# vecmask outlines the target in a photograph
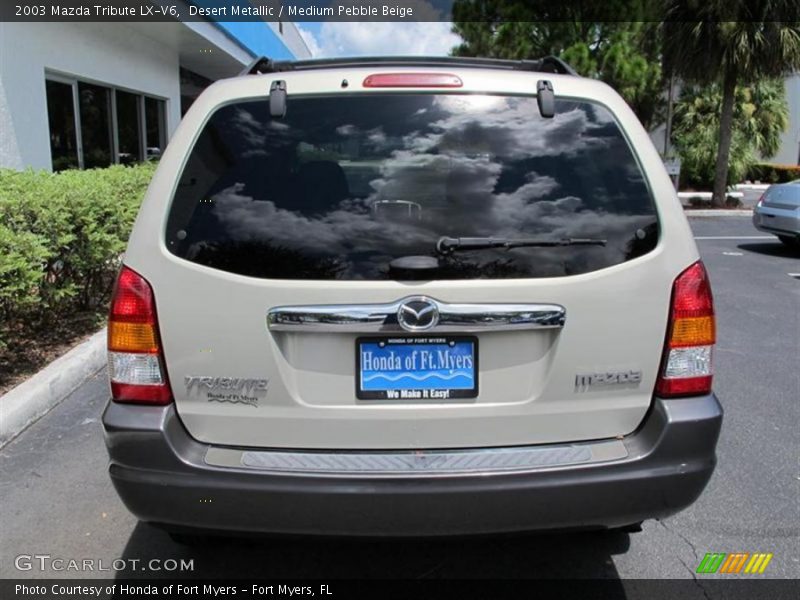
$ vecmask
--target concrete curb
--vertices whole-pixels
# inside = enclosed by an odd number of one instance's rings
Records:
[[[58,404],[87,379],[96,373],[106,364],[106,330],[105,328],[51,363],[30,378],[0,397],[0,447],[4,446],[26,428]]]
[[[752,209],[696,209],[694,210],[685,210],[686,217],[751,217],[753,213]]]
[[[756,191],[766,191],[772,184],[751,183],[749,184],[738,184],[734,186],[737,191],[743,190]]]
[[[710,201],[713,194],[710,192],[678,192],[677,195],[681,201],[686,200],[690,200],[693,198],[698,198]],[[726,193],[727,198],[736,198],[740,199],[744,197],[744,192],[735,191]]]

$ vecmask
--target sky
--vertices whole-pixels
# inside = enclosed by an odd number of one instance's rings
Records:
[[[367,55],[445,55],[460,42],[460,37],[451,32],[452,22],[297,22],[295,23],[309,48],[314,58]]]

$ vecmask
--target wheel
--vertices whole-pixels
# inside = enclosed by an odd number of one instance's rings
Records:
[[[792,248],[800,248],[800,238],[796,237],[787,236],[779,235],[778,237],[781,242],[786,245]]]

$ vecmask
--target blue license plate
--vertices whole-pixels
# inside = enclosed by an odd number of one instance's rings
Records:
[[[359,399],[388,400],[440,400],[473,398],[478,396],[478,360],[477,338],[465,336],[445,336],[441,337],[403,337],[359,338],[356,342],[357,365],[356,394]]]

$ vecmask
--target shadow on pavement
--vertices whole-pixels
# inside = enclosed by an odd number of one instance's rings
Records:
[[[790,258],[796,258],[800,257],[800,247],[791,248],[776,239],[776,242],[756,243],[747,243],[739,244],[738,248],[744,251],[757,253],[770,256],[774,256]]]
[[[626,552],[630,543],[629,534],[617,532],[596,532],[422,540],[374,540],[287,538],[210,538],[205,546],[185,546],[174,543],[165,532],[140,522],[132,532],[123,554],[125,559],[137,559],[145,566],[150,559],[193,559],[194,569],[189,572],[144,571],[131,569],[117,572],[117,579],[166,577],[183,579],[252,578],[300,579],[305,578],[382,578],[403,579],[432,578],[587,578],[620,579],[611,557]]]

